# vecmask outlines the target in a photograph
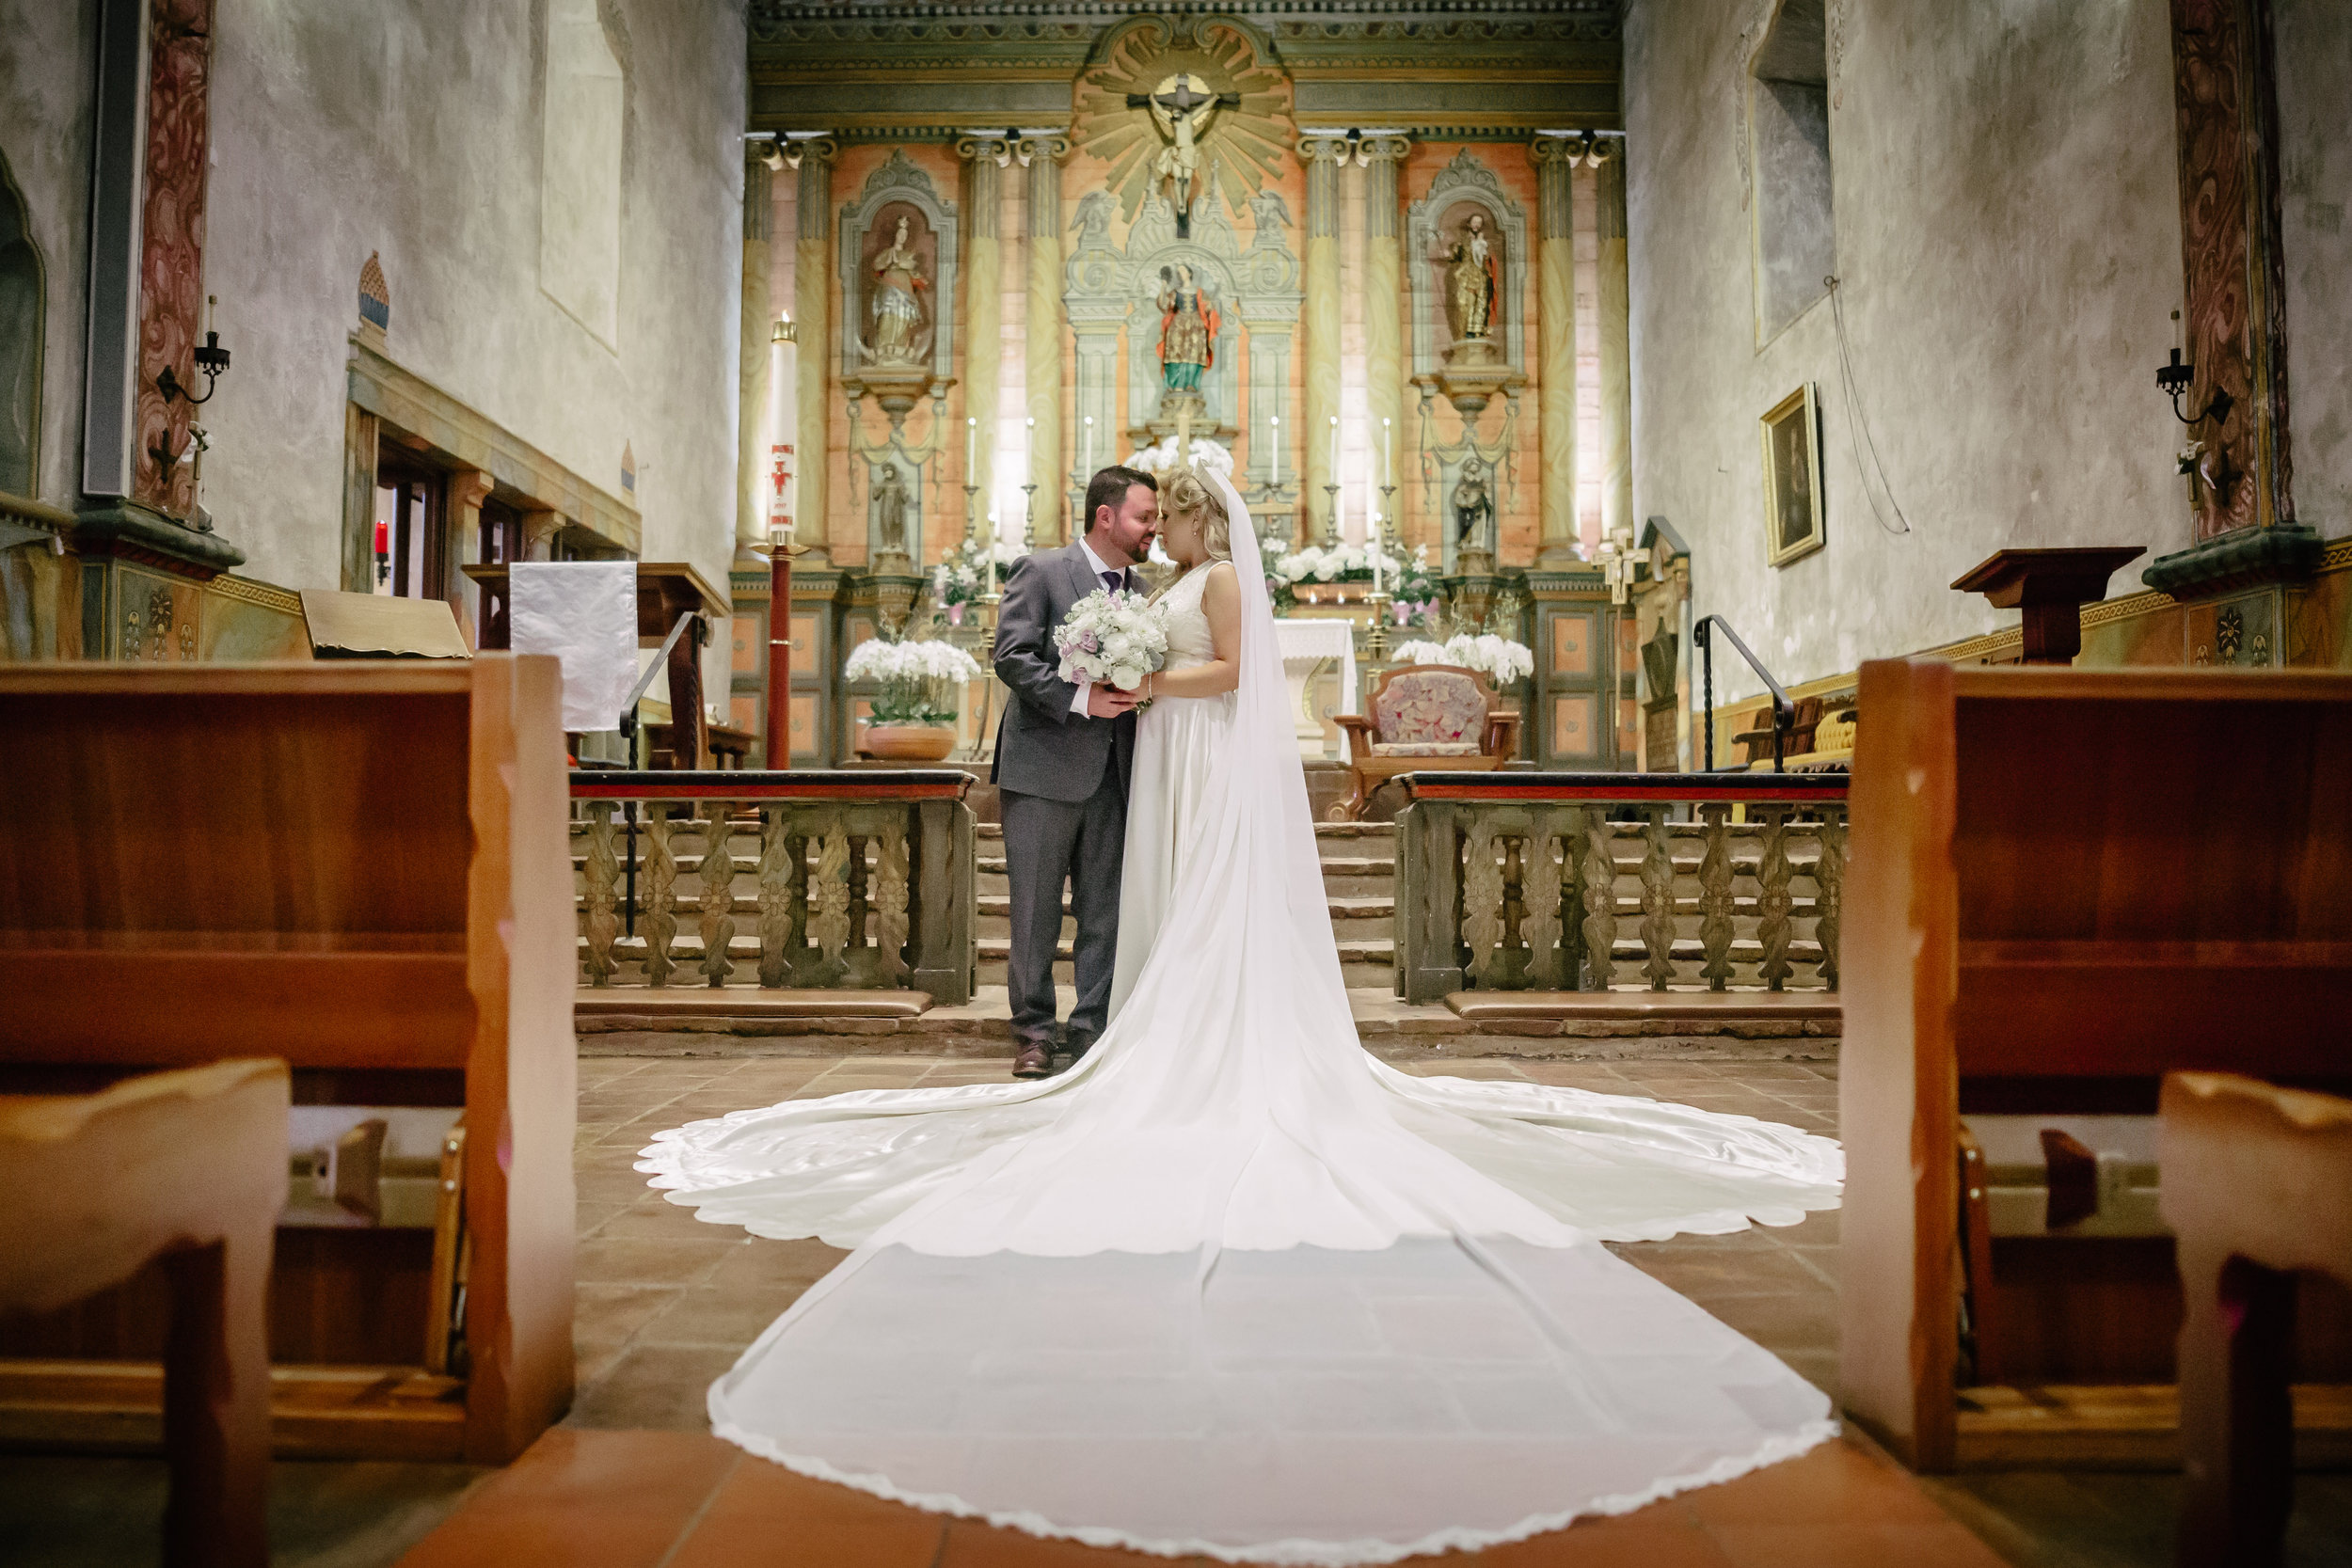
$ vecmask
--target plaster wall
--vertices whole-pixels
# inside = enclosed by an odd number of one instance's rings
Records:
[[[1869,445],[1851,420],[1832,298],[1817,300],[1769,340],[1758,333],[1741,129],[1749,55],[1773,13],[1771,0],[1636,0],[1625,23],[1635,515],[1665,516],[1692,546],[1694,614],[1722,613],[1788,685],[2014,624],[1947,583],[2006,546],[2144,544],[2151,559],[2191,542],[2175,461],[2181,432],[2152,379],[2169,348],[2182,283],[2168,0],[2003,0],[2002,5],[1921,6],[1911,0],[1830,0],[1829,141],[1835,170],[1835,252],[1853,382]],[[1808,380],[1820,396],[1826,547],[1777,570],[1766,564],[1759,415]],[[1736,661],[1716,660],[1718,700],[1762,689]],[[2137,590],[2137,566],[2117,574],[2111,592]]]
[[[0,0],[0,152],[26,205],[28,225],[43,267],[45,311],[42,330],[41,395],[36,499],[68,509],[79,503],[87,267],[87,234],[97,41],[96,0]]]
[[[2286,268],[2289,388],[2294,495],[2298,521],[2331,538],[2352,531],[2352,136],[2346,134],[2345,85],[2352,82],[2352,8],[2338,0],[2273,0],[2280,112],[2281,248]]]
[[[541,235],[549,0],[381,0],[360,7],[321,7],[282,0],[216,0],[206,280],[236,362],[206,413],[205,499],[222,534],[247,552],[245,574],[294,588],[338,585],[347,357],[361,265],[376,251],[391,294],[389,356],[624,500],[622,450],[635,455],[643,560],[688,562],[723,585],[732,556],[745,40],[740,4],[676,8],[660,0],[600,0],[601,22],[624,70],[618,282],[610,320],[585,322],[545,287]],[[726,638],[714,640],[706,689],[724,691]]]

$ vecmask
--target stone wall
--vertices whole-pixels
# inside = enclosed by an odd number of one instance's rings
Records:
[[[1625,33],[1636,515],[1664,515],[1692,545],[1694,613],[1722,612],[1789,685],[2015,623],[1946,585],[1993,551],[2010,546],[2143,543],[2153,557],[2189,544],[2189,519],[2173,459],[2183,435],[2152,380],[2170,347],[2182,277],[2167,0],[2020,0],[1997,8],[1878,0],[1830,0],[1826,24],[1836,261],[1856,399],[1878,458],[1865,485],[1832,299],[1819,298],[1768,341],[1759,338],[1743,121],[1750,51],[1764,43],[1775,8],[1766,0],[1636,0]],[[1766,564],[1758,416],[1808,380],[1820,390],[1827,547],[1776,569]],[[1718,659],[1718,698],[1761,689]],[[2308,447],[2297,435],[2296,488],[2306,496]],[[1880,485],[1880,465],[1909,532]],[[2112,591],[2140,586],[2128,568]],[[2303,210],[2330,199],[2314,186]],[[2312,403],[2346,395],[2322,386]]]
[[[98,21],[95,0],[0,0],[0,152],[24,202],[31,238],[41,258],[45,287],[37,499],[69,509],[79,500],[91,143]]]

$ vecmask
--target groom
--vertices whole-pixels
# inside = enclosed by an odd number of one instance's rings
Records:
[[[994,670],[1015,696],[1000,724],[991,779],[998,784],[1011,906],[1011,938],[1008,979],[1013,1031],[1019,1045],[1013,1076],[1035,1079],[1051,1073],[1057,1004],[1053,971],[1066,882],[1075,918],[1075,1004],[1067,1025],[1067,1049],[1081,1057],[1104,1026],[1111,985],[1123,852],[1124,813],[1135,731],[1132,695],[1112,688],[1061,680],[1053,636],[1073,604],[1094,591],[1140,587],[1127,568],[1146,557],[1158,525],[1157,482],[1145,472],[1115,466],[1095,473],[1086,494],[1086,532],[1076,545],[1032,553],[1016,563],[1004,590],[993,650]]]

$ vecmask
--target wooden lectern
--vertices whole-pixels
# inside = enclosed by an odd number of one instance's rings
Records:
[[[2145,553],[2145,546],[2101,546],[2097,547],[2011,548],[1998,552],[1950,584],[1955,590],[1983,594],[1993,607],[2023,610],[2024,664],[2071,664],[2081,646],[2079,607],[2105,598],[2112,572]]]

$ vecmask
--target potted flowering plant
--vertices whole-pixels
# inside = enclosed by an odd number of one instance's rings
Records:
[[[876,681],[881,685],[864,737],[864,749],[878,757],[937,761],[946,757],[955,748],[957,709],[950,688],[980,678],[981,669],[969,654],[948,642],[934,641],[891,641],[876,638],[858,644],[846,660],[843,676],[850,681]]]
[[[1018,545],[968,540],[934,568],[931,586],[936,619],[955,627],[964,626],[974,613],[972,607],[983,597],[988,588],[992,562],[996,582],[1001,585],[1010,566],[1026,553]]]

